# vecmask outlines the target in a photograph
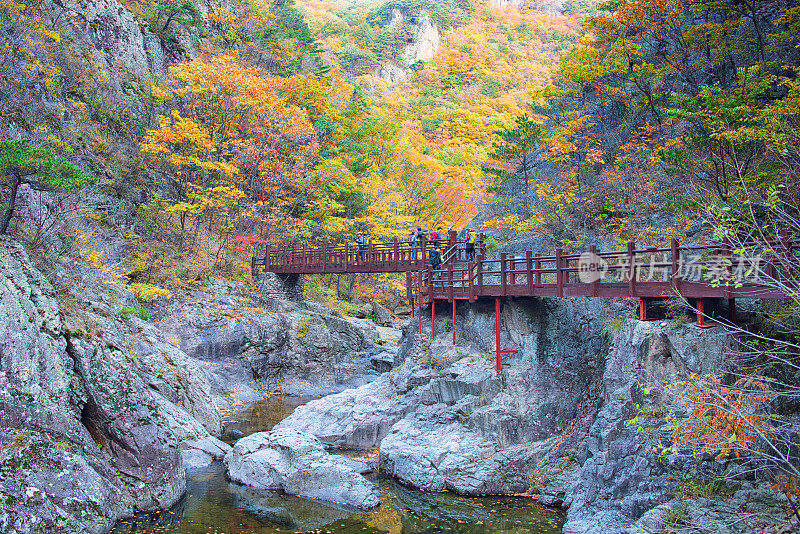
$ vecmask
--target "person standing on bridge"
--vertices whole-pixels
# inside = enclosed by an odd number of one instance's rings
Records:
[[[466,231],[467,232],[465,237],[467,238],[466,246],[466,250],[468,261],[475,261],[475,247],[477,240],[477,234],[474,230],[467,228]]]
[[[430,263],[434,270],[438,270],[441,264],[441,249],[437,246],[433,246],[430,252]]]
[[[359,260],[363,263],[365,256],[365,252],[367,248],[368,241],[365,235],[361,232],[359,232],[356,242],[358,246],[358,250]]]
[[[412,248],[413,260],[417,260],[417,252],[422,249],[425,238],[425,234],[421,227],[417,227],[416,233],[412,235]]]
[[[439,236],[436,230],[431,230],[430,235],[429,233],[429,238],[431,245],[431,249],[432,249],[438,246],[439,238]]]

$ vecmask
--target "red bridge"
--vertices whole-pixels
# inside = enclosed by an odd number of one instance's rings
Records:
[[[457,241],[455,231],[442,244],[442,264],[435,270],[430,263],[431,243],[423,241],[419,247],[407,242],[370,243],[361,249],[356,245],[309,247],[267,247],[263,257],[251,259],[254,277],[261,271],[286,274],[405,272],[408,301],[421,319],[421,307],[430,303],[432,318],[432,334],[437,302],[451,304],[455,341],[455,305],[458,300],[473,302],[479,299],[494,298],[498,313],[502,299],[521,297],[638,297],[640,301],[640,319],[648,320],[648,304],[655,300],[680,297],[694,302],[698,326],[705,326],[707,299],[727,299],[728,321],[735,322],[735,298],[782,299],[788,294],[785,282],[789,261],[800,242],[786,237],[756,246],[734,246],[729,243],[681,244],[673,238],[669,247],[637,247],[630,241],[625,250],[603,252],[593,246],[583,253],[565,253],[561,248],[549,257],[527,251],[523,257],[502,253],[496,258],[488,258],[483,234],[475,246],[473,257],[468,257],[465,243]],[[498,371],[501,352],[499,344],[499,312],[497,319]]]

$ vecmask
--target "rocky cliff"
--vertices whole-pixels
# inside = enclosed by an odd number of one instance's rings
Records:
[[[101,306],[85,313],[86,323],[92,330],[71,330],[65,323],[51,284],[31,265],[23,248],[6,240],[0,248],[0,405],[0,473],[0,526],[4,532],[105,532],[116,520],[137,510],[157,510],[173,504],[184,492],[185,481],[178,444],[146,379],[146,370],[138,374],[134,363],[138,356],[129,345],[125,335],[138,325],[128,328],[105,317]],[[179,374],[188,371],[168,362],[165,354],[160,363],[168,374]],[[210,423],[219,426],[219,414],[211,414]],[[199,375],[192,382],[203,382]]]
[[[396,85],[406,79],[412,67],[415,63],[433,60],[441,44],[441,37],[440,32],[427,10],[421,10],[412,16],[396,8],[392,12],[391,17],[386,26],[386,31],[397,31],[407,25],[406,31],[412,36],[410,41],[404,47],[399,61],[388,60],[380,66],[378,74],[390,85]]]

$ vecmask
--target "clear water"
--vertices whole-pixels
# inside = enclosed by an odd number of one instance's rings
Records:
[[[231,443],[235,440],[253,433],[272,429],[278,423],[291,414],[295,408],[316,398],[308,396],[304,397],[272,395],[238,413],[234,414],[224,425],[222,440]]]
[[[526,497],[463,497],[449,493],[426,493],[406,488],[388,477],[368,474],[382,489],[382,505],[367,513],[329,506],[310,500],[277,492],[257,490],[228,482],[222,462],[214,462],[209,468],[187,474],[187,495],[170,510],[151,514],[142,514],[117,524],[111,532],[116,534],[276,534],[307,532],[347,534],[380,533],[473,533],[477,534],[510,533],[559,534],[565,517],[560,510],[544,507]],[[235,421],[226,425],[225,432],[230,438],[266,430],[291,413],[294,408],[311,399],[271,397],[244,413],[238,414]],[[354,456],[363,456],[365,451],[358,451]]]

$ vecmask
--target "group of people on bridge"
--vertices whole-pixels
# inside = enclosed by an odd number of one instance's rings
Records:
[[[428,246],[428,258],[430,265],[437,270],[442,264],[444,255],[448,247],[454,246],[458,247],[458,233],[451,228],[445,233],[440,227],[427,233],[419,226],[411,232],[407,240],[402,242],[410,248],[412,260],[416,261],[420,252],[426,249],[426,242]],[[467,227],[461,233],[461,241],[464,245],[464,261],[474,261],[478,235],[476,231]],[[369,240],[364,232],[359,232],[356,239],[359,261],[364,261],[369,245]]]

